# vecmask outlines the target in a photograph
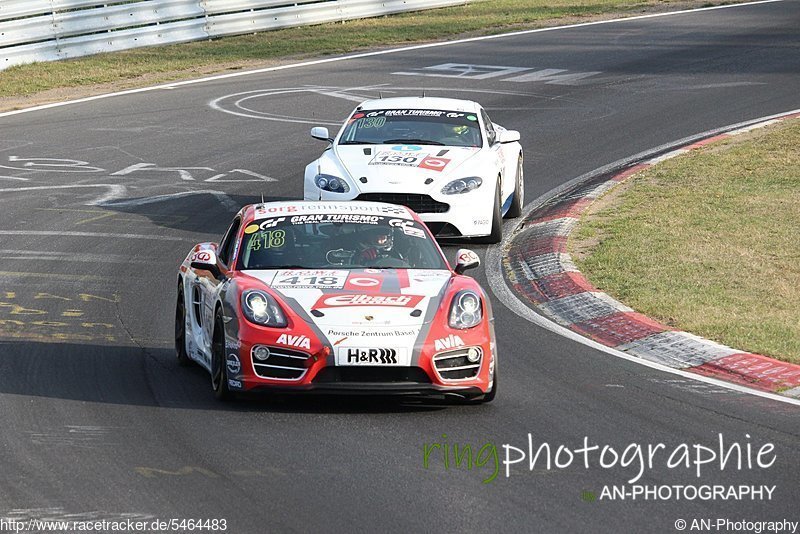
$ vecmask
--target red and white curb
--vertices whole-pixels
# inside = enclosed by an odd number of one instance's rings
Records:
[[[518,227],[506,249],[503,264],[506,277],[515,292],[537,311],[563,327],[608,347],[660,365],[800,399],[800,366],[731,348],[686,332],[674,330],[635,311],[595,288],[577,269],[566,250],[566,240],[576,226],[580,216],[596,199],[634,174],[659,162],[718,140],[800,115],[797,111],[695,141],[639,163],[630,164],[621,170],[595,175],[557,194],[531,211]]]

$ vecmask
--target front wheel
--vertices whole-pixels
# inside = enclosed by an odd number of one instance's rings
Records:
[[[214,396],[217,400],[224,401],[230,400],[233,396],[228,387],[228,383],[225,353],[225,340],[224,325],[221,313],[219,309],[215,315],[215,320],[212,341],[211,384]]]
[[[524,185],[523,162],[523,157],[521,153],[518,160],[515,187],[511,204],[506,214],[507,218],[516,218],[522,215],[524,200]]]
[[[499,180],[496,186],[496,191],[493,211],[491,232],[488,236],[479,239],[479,242],[489,244],[494,244],[499,243],[502,239],[502,234],[503,230],[502,225],[503,221],[502,218],[501,193]]]

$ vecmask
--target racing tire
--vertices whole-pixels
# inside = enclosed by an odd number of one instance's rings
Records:
[[[502,239],[503,226],[501,199],[500,181],[497,182],[494,206],[493,212],[491,233],[485,237],[480,239],[479,242],[487,244],[494,244],[499,243]]]
[[[215,398],[220,401],[227,401],[232,399],[233,395],[228,386],[227,371],[225,353],[225,342],[224,325],[221,312],[216,310],[212,341],[211,384],[213,393]]]
[[[184,292],[182,282],[178,284],[175,320],[175,347],[177,359],[180,366],[189,366],[192,362],[187,353],[186,348],[186,312]]]
[[[511,204],[506,214],[506,218],[516,218],[522,215],[524,200],[524,185],[523,162],[523,157],[521,153],[518,159],[516,178],[515,187]]]

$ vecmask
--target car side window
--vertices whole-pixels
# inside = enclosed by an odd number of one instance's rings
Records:
[[[485,110],[481,109],[481,115],[484,122],[487,134],[487,141],[490,146],[495,144],[497,137],[497,133],[491,120]]]
[[[218,249],[217,257],[223,264],[228,265],[232,255],[233,249],[241,220],[237,217],[233,222],[223,238]]]

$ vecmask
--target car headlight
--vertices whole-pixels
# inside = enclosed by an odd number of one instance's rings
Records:
[[[449,183],[441,190],[442,194],[449,195],[466,193],[474,190],[478,188],[482,185],[482,179],[479,177],[470,177],[456,180]]]
[[[258,325],[283,328],[287,326],[286,318],[282,310],[273,297],[262,291],[253,290],[243,292],[242,297],[242,309],[246,317],[249,321]]]
[[[481,299],[474,291],[465,290],[457,293],[451,304],[449,319],[449,325],[451,328],[466,329],[476,326],[482,321],[482,304]]]
[[[315,183],[320,189],[331,192],[342,193],[346,193],[350,191],[350,187],[344,179],[332,175],[324,174],[318,174],[315,178]]]

